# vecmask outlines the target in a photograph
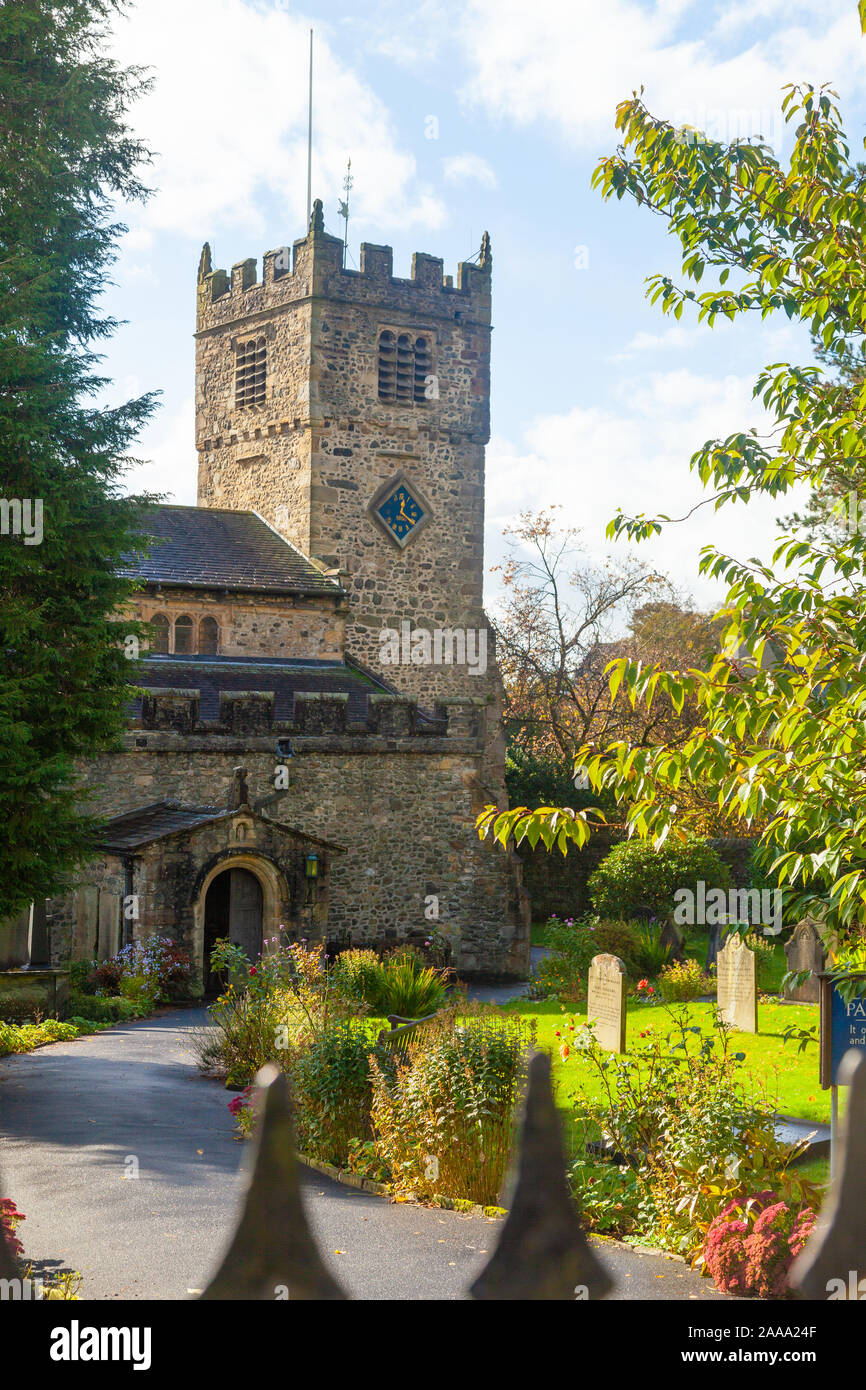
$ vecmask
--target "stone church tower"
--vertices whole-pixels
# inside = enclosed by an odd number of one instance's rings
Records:
[[[277,935],[383,948],[440,934],[462,974],[526,977],[529,966],[529,914],[517,857],[477,838],[474,821],[487,803],[505,804],[500,676],[483,607],[484,448],[489,434],[491,254],[486,234],[477,261],[460,265],[456,286],[433,256],[415,254],[409,280],[393,277],[391,248],[363,245],[360,271],[344,270],[342,241],[326,233],[317,201],[306,238],[264,256],[261,280],[253,258],[216,271],[205,245],[197,277],[196,386],[197,506],[155,506],[149,514],[150,549],[125,561],[123,571],[138,582],[130,608],[153,635],[137,666],[124,746],[81,767],[109,821],[75,895],[47,906],[52,961],[110,956],[120,943],[165,931],[188,950],[205,989],[213,943],[226,935],[253,958]]]
[[[230,273],[211,269],[209,247],[203,253],[198,282],[196,436],[199,459],[198,506],[253,509],[324,570],[340,577],[350,596],[346,651],[428,705],[442,695],[496,696],[497,679],[478,653],[492,647],[483,608],[484,447],[489,437],[491,254],[486,233],[477,263],[460,264],[457,285],[443,275],[443,260],[421,253],[413,257],[411,279],[393,278],[391,247],[362,244],[360,272],[343,269],[343,241],[324,232],[321,204],[317,201],[307,237],[264,257],[263,278],[257,284],[255,260],[241,261]],[[461,638],[445,637],[441,661],[427,660],[416,642],[416,660],[381,667],[382,628],[402,634],[401,656],[411,656],[403,625],[460,632],[475,662],[453,662]]]

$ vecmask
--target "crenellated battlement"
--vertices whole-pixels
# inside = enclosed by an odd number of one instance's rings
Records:
[[[484,232],[477,260],[458,263],[456,286],[452,275],[445,275],[443,259],[423,252],[413,253],[410,278],[394,277],[392,247],[363,242],[360,249],[360,271],[343,267],[343,240],[325,232],[321,200],[315,202],[308,235],[287,246],[265,252],[262,261],[262,279],[258,278],[258,260],[252,256],[235,263],[230,271],[212,268],[210,246],[206,242],[199,262],[197,326],[200,332],[239,316],[319,294],[336,300],[382,302],[397,306],[405,295],[407,311],[421,308],[429,312],[438,304],[440,311],[454,317],[454,306],[462,302],[481,318],[489,318],[492,258],[489,235]]]
[[[219,692],[219,719],[205,720],[200,719],[201,696],[199,689],[151,688],[144,693],[139,719],[132,721],[132,729],[160,734],[218,736],[235,738],[288,737],[338,738],[362,736],[370,740],[441,739],[475,740],[479,735],[484,700],[476,698],[450,698],[437,704],[433,716],[422,710],[416,697],[371,692],[361,714],[350,712],[348,694],[339,692],[295,692],[291,719],[275,720],[273,693],[258,691]]]

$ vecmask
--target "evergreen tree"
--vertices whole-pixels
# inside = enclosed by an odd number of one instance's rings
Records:
[[[117,325],[100,313],[99,300],[123,225],[112,219],[117,200],[142,200],[147,194],[135,171],[150,155],[125,125],[128,106],[148,84],[140,69],[122,70],[105,55],[109,24],[121,7],[112,0],[8,0],[0,6],[0,574],[0,919],[35,899],[61,891],[92,845],[97,820],[76,786],[76,759],[93,756],[115,744],[123,725],[135,643],[123,641],[142,632],[121,614],[132,586],[116,574],[120,558],[140,547],[142,500],[121,496],[120,483],[128,448],[155,403],[151,394],[114,409],[99,408],[96,399],[105,386],[95,348]]]

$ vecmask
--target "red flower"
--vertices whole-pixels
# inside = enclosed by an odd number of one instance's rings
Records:
[[[638,982],[638,989],[646,989],[648,985],[648,979],[643,979]]]
[[[254,967],[251,967],[249,972],[250,976],[256,976],[258,972],[257,973],[257,968],[253,966]]]

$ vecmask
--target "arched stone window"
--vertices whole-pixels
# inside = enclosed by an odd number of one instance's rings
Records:
[[[188,616],[182,615],[175,618],[174,629],[174,653],[193,653],[193,620]]]
[[[169,650],[169,625],[167,617],[162,614],[156,614],[150,621],[152,636],[150,651],[156,654],[167,654]]]
[[[200,654],[217,654],[219,649],[219,629],[216,620],[211,617],[205,617],[200,620],[199,627],[199,644],[198,649]]]
[[[235,406],[240,409],[248,408],[264,404],[266,396],[266,344],[264,336],[259,338],[239,341],[236,346],[235,390]]]

